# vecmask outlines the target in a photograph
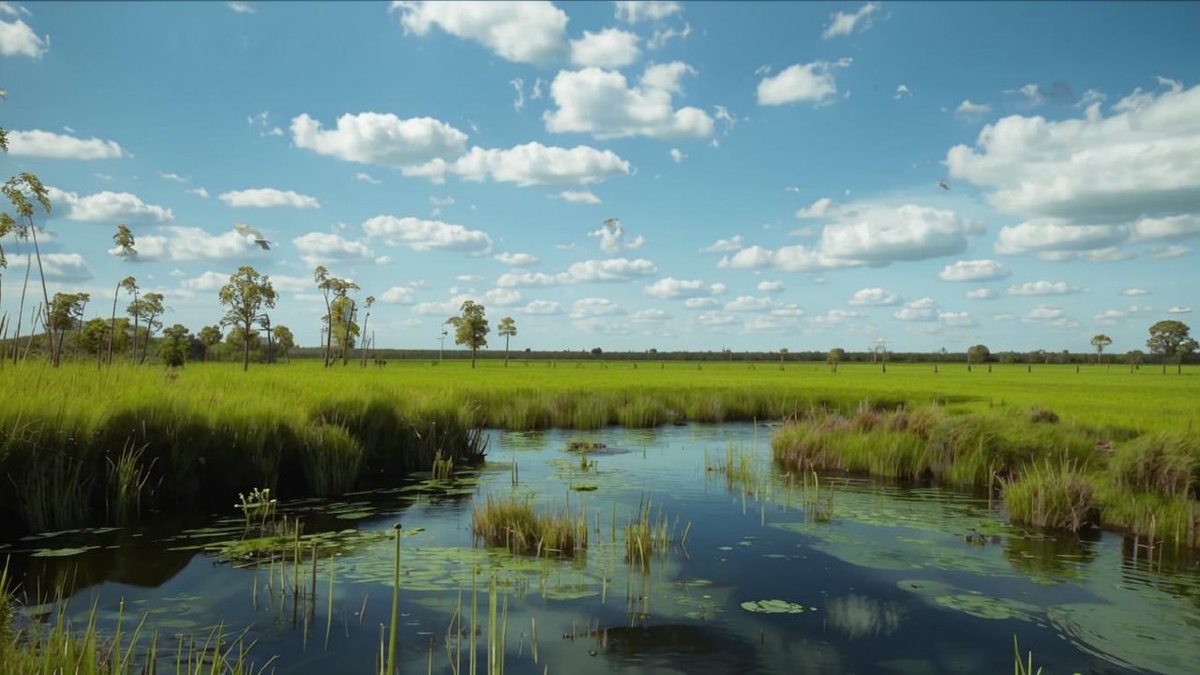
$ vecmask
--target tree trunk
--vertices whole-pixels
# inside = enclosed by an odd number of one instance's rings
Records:
[[[506,336],[505,359],[504,364],[507,368],[509,359],[509,338],[510,337]]]
[[[244,344],[243,368],[243,372],[247,372],[248,368],[250,349],[250,333],[248,325],[244,332],[244,336],[243,340]]]
[[[114,299],[112,311],[112,316],[110,322],[110,328],[108,336],[107,353],[107,361],[110,366],[113,358],[113,349],[115,337],[115,315],[121,286],[119,283],[114,293]]]
[[[476,347],[472,345],[472,361],[471,365],[472,369],[475,369],[476,365]]]
[[[30,269],[31,271],[32,253],[27,256],[26,272],[22,288],[17,316],[16,332],[15,332],[13,345],[13,359],[14,365],[19,360],[20,352],[19,341],[23,319],[24,304],[26,295]]]

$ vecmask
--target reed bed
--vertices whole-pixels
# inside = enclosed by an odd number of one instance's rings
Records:
[[[547,556],[569,557],[587,548],[589,532],[586,514],[582,509],[576,515],[567,510],[550,513],[540,512],[534,508],[529,498],[519,499],[515,497],[494,497],[488,494],[482,507],[476,506],[472,513],[472,530],[487,546],[502,547],[514,553],[540,557]]]

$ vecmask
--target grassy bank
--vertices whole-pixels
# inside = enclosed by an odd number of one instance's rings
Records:
[[[836,373],[818,363],[753,363],[607,362],[593,358],[579,361],[481,361],[477,370],[460,361],[394,361],[383,367],[325,367],[312,361],[257,367],[244,374],[233,364],[192,364],[176,372],[147,367],[69,364],[55,370],[42,363],[0,365],[0,479],[17,488],[0,491],[0,517],[34,530],[57,529],[90,521],[125,522],[152,508],[166,509],[225,503],[254,487],[270,488],[283,499],[305,494],[330,495],[412,470],[430,468],[439,449],[459,463],[479,458],[486,440],[475,429],[488,426],[508,429],[646,427],[685,422],[778,421],[812,408],[852,412],[865,402],[875,410],[931,404],[956,412],[1002,407],[1054,409],[1065,425],[1084,425],[1110,438],[1131,438],[1150,431],[1188,432],[1192,426],[1200,379],[1107,367],[997,365],[993,368],[932,368],[931,364],[890,364],[886,373],[871,364],[843,364]],[[978,467],[958,470],[979,475]],[[907,442],[903,434],[887,441]]]
[[[1014,522],[1046,528],[1078,531],[1089,524],[1110,527],[1148,537],[1151,544],[1167,540],[1186,546],[1200,546],[1200,433],[1185,431],[1145,431],[1095,422],[1065,421],[1046,407],[999,406],[983,411],[955,412],[936,405],[908,409],[880,410],[866,407],[851,414],[817,407],[796,416],[771,438],[774,460],[788,471],[840,471],[909,480],[931,480],[958,486],[977,486],[999,490],[1008,514]]]

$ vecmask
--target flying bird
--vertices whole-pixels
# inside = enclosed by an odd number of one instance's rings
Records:
[[[939,181],[938,186],[942,189],[947,191],[951,190],[950,189],[947,183],[943,180],[944,181]]]
[[[270,243],[261,232],[245,224],[239,223],[234,226],[236,231],[245,236],[252,237],[255,244],[259,246],[264,250],[270,250]]]

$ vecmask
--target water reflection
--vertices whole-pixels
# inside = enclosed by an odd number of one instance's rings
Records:
[[[897,630],[904,615],[904,609],[896,602],[882,602],[865,596],[855,594],[829,599],[826,604],[826,626],[841,632],[851,640],[868,636],[873,637],[888,636]]]

